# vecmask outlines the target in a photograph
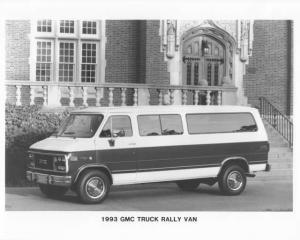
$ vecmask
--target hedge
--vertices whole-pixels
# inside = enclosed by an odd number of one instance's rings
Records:
[[[18,106],[7,104],[6,103],[5,112],[5,176],[6,186],[26,186],[30,185],[26,180],[26,172],[27,152],[30,145],[51,135],[60,124],[62,120],[66,118],[69,114],[69,110],[67,109],[57,112],[43,112],[40,106]]]

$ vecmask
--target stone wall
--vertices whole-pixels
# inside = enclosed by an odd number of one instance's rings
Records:
[[[17,80],[28,81],[30,77],[30,67],[29,63],[30,51],[30,41],[29,37],[30,31],[30,20],[7,20],[5,25],[6,35],[5,41],[6,57],[6,63],[5,67],[6,75],[5,73],[6,79],[4,80]],[[6,88],[7,94],[7,102],[14,103],[15,101],[15,93],[16,89],[12,87]],[[24,89],[23,96],[25,97],[29,94],[28,89]]]

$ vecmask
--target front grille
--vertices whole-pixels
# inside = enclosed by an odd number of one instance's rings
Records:
[[[48,170],[52,170],[54,169],[53,160],[53,156],[42,154],[35,154],[35,164],[36,168],[46,169]]]

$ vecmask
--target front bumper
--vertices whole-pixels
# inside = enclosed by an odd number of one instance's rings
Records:
[[[71,186],[72,179],[71,176],[62,176],[46,174],[39,173],[30,171],[26,171],[26,174],[27,180],[42,184],[46,184],[59,186],[63,186],[67,187]]]

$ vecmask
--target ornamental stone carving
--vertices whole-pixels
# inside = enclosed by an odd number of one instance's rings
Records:
[[[251,56],[252,52],[253,32],[253,23],[249,20],[238,20],[237,23],[237,46],[238,44],[237,49],[240,55],[240,60],[243,62],[248,62],[249,56]]]
[[[253,29],[253,21],[247,20],[181,20],[162,20],[161,25],[162,51],[164,51],[167,59],[172,59],[179,48],[182,35],[186,32],[194,28],[210,28],[212,32],[214,29],[221,29],[228,33],[228,35],[234,39],[236,43],[235,49],[240,56],[240,62],[248,62],[249,57],[252,53]],[[218,30],[214,32],[218,35]]]
[[[166,20],[162,20],[160,26],[161,46],[161,50],[164,54],[168,67],[168,71],[170,74],[170,85],[205,85],[208,77],[207,73],[208,69],[212,73],[209,77],[209,84],[211,84],[213,79],[212,74],[217,77],[218,86],[233,86],[237,88],[236,96],[238,104],[244,105],[247,104],[247,99],[244,93],[243,80],[243,76],[245,73],[246,66],[252,53],[253,29],[253,21],[247,20]],[[202,44],[202,38],[206,40],[210,38],[211,42],[218,41],[224,48],[224,62],[217,68],[208,68],[208,64],[203,64],[206,60],[201,54],[196,54]],[[174,96],[175,102],[180,102],[179,98],[186,96],[174,91]],[[191,59],[196,63],[188,64],[186,63]],[[191,48],[189,45],[191,41]]]
[[[219,21],[219,20],[217,21],[213,21],[213,24],[218,27],[226,31],[227,32],[236,40],[237,28],[236,21],[234,20],[225,20]]]
[[[161,25],[162,31],[162,47],[163,49],[166,53],[166,57],[170,59],[171,57],[172,59],[175,55],[175,51],[178,51],[179,45],[179,37],[177,27],[177,21],[175,20],[163,20]]]

